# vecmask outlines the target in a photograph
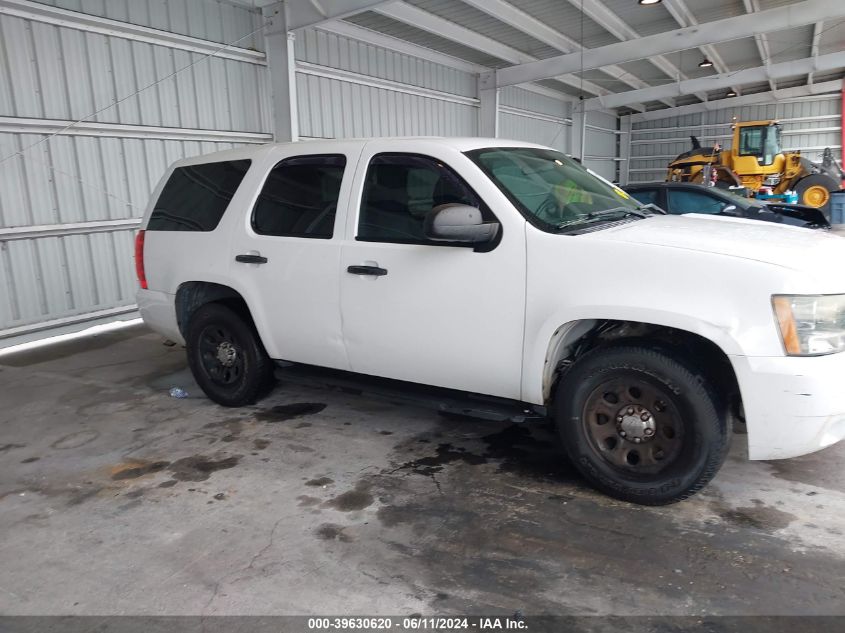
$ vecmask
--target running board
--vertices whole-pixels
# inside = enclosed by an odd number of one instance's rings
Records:
[[[545,420],[548,414],[545,407],[497,397],[454,390],[324,368],[276,361],[275,377],[280,380],[317,388],[333,388],[349,393],[393,401],[399,401],[435,410],[440,413],[463,416],[492,421],[519,423]]]

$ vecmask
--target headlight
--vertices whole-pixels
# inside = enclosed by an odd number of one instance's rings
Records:
[[[772,299],[774,309],[786,353],[791,356],[809,356],[829,354],[845,350],[845,295],[775,295]]]

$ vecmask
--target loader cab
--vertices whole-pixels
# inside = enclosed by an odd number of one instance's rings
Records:
[[[775,122],[752,122],[748,123],[735,124],[733,146],[736,157],[755,157],[759,166],[769,166],[774,164],[778,155],[782,153],[781,134],[781,126]]]

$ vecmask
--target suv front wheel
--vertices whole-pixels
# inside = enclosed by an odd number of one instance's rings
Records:
[[[235,407],[254,403],[272,384],[273,364],[263,347],[253,326],[231,309],[221,304],[209,303],[198,308],[192,317],[187,330],[186,343],[189,365],[197,383],[211,400],[224,406]]]
[[[683,359],[668,351],[646,347],[620,345],[592,350],[573,365],[560,381],[553,409],[557,429],[570,458],[585,478],[598,489],[616,498],[646,505],[663,505],[683,500],[701,489],[714,477],[726,457],[730,435],[730,420],[724,415],[711,385],[691,370]]]

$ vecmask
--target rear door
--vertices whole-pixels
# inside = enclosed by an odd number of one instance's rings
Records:
[[[500,193],[492,206],[478,194],[493,185],[464,155],[441,144],[419,142],[414,147],[419,153],[395,152],[396,143],[374,141],[365,146],[354,188],[354,208],[350,209],[349,239],[343,247],[341,262],[341,303],[344,337],[352,370],[360,373],[511,398],[520,398],[525,291],[525,222],[512,207],[500,206],[504,200]],[[502,223],[500,239],[488,247],[476,249],[470,246],[428,242],[423,233],[424,217],[433,207],[450,201],[480,207],[486,219]],[[381,274],[359,274],[361,265]]]
[[[341,332],[339,297],[339,278],[341,247],[348,200],[361,144],[339,142],[327,150],[325,143],[310,148],[308,142],[285,148],[285,154],[273,154],[273,160],[264,166],[263,180],[243,219],[243,226],[232,240],[231,275],[239,280],[268,352],[273,358],[348,370]]]

